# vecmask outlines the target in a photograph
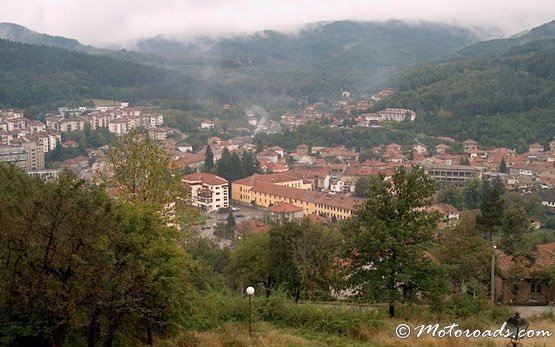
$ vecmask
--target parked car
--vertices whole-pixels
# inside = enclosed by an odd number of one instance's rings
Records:
[[[235,217],[237,218],[241,218],[246,216],[243,214],[236,214]]]
[[[236,207],[232,207],[232,211],[234,211],[235,212],[240,210],[240,208]]]

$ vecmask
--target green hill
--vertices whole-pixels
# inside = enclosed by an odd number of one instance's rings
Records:
[[[135,48],[149,55],[137,55],[131,58],[147,63],[155,64],[182,71],[189,75],[206,80],[216,79],[234,91],[233,97],[243,99],[262,94],[283,95],[315,98],[337,96],[343,87],[359,95],[369,95],[381,81],[397,70],[427,62],[441,60],[462,47],[478,41],[477,36],[468,29],[431,23],[411,24],[399,21],[379,22],[364,22],[340,21],[308,25],[298,32],[288,34],[269,30],[249,35],[215,40],[203,38],[187,43],[166,39],[161,36],[137,42]]]
[[[33,105],[50,104],[58,102],[74,102],[86,98],[116,99],[134,101],[162,98],[194,98],[198,82],[174,73],[169,73],[163,69],[120,60],[109,57],[93,56],[59,48],[18,43],[0,39],[0,106],[25,108]]]
[[[447,135],[460,139],[473,138],[484,144],[524,149],[527,144],[538,141],[545,143],[553,139],[555,132],[555,39],[554,31],[555,21],[533,30],[521,37],[485,42],[470,46],[456,53],[450,62],[439,64],[432,64],[419,68],[401,76],[390,83],[399,89],[393,97],[378,104],[375,109],[392,106],[415,108],[419,115],[415,123],[403,125],[407,127],[416,127],[416,131],[438,135]]]
[[[74,50],[86,48],[82,45],[81,45],[79,41],[58,36],[53,36],[36,32],[28,29],[20,25],[12,23],[0,23],[0,38],[11,41],[25,43],[51,46]]]

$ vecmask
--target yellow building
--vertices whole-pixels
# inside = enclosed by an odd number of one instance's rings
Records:
[[[302,189],[311,189],[312,186],[304,184],[303,179],[295,176],[283,173],[277,173],[273,174],[268,174],[264,175],[260,174],[255,174],[249,177],[232,182],[232,199],[242,201],[246,203],[250,203],[250,201],[245,201],[240,198],[241,193],[252,187],[257,183],[260,182],[272,183],[277,185],[290,187]]]
[[[358,203],[362,202],[362,200],[336,195],[302,189],[302,181],[295,183],[295,186],[288,185],[283,182],[277,183],[267,182],[252,176],[246,179],[236,181],[232,183],[232,200],[242,203],[248,204],[252,203],[258,206],[267,207],[285,202],[302,208],[305,216],[313,214],[325,216],[329,218],[345,219],[351,217]]]

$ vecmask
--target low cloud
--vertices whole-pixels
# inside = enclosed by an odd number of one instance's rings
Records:
[[[86,44],[103,45],[154,36],[161,34],[173,38],[185,38],[203,35],[217,36],[238,34],[268,29],[284,31],[294,31],[306,23],[336,20],[382,20],[393,19],[426,20],[466,26],[498,28],[507,36],[555,19],[555,2],[548,0],[517,1],[509,0],[486,0],[482,1],[464,0],[430,0],[426,1],[402,0],[278,0],[273,1],[257,0],[116,0],[109,1],[69,0],[7,0],[0,3],[0,21],[12,22],[23,25],[35,31],[75,38]]]

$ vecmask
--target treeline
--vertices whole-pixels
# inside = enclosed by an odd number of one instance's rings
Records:
[[[304,125],[292,130],[288,129],[276,134],[257,133],[253,139],[253,142],[258,145],[262,145],[273,146],[278,145],[289,151],[295,150],[296,146],[302,144],[306,144],[310,146],[344,146],[350,149],[365,150],[381,144],[388,144],[394,142],[400,144],[413,144],[415,136],[410,130],[402,130],[386,128],[332,128],[328,126],[316,124]]]

